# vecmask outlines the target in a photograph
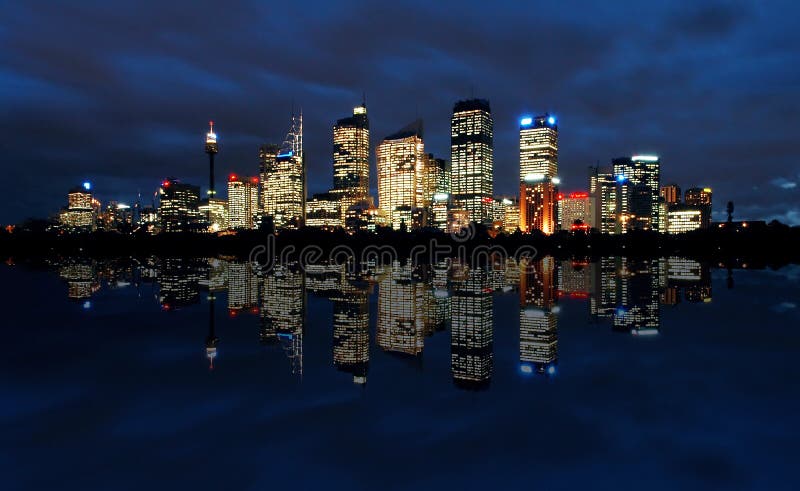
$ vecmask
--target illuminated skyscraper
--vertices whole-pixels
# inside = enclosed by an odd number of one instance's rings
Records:
[[[628,230],[633,229],[660,231],[662,218],[660,206],[660,162],[658,156],[648,155],[637,155],[629,158],[617,158],[612,161],[613,169],[618,185],[618,213],[617,218],[619,231],[623,233]]]
[[[703,213],[700,207],[678,204],[670,207],[667,213],[667,233],[672,234],[679,234],[703,228]]]
[[[520,138],[519,142],[520,158],[520,182],[524,182],[527,176],[533,174],[553,178],[558,176],[558,127],[556,118],[548,114],[535,117],[523,117],[520,121]]]
[[[174,178],[168,178],[162,182],[160,190],[160,206],[159,211],[162,231],[169,232],[176,232],[197,231],[201,226],[201,219],[199,209],[199,197],[200,191],[199,187],[182,183]]]
[[[362,104],[353,108],[353,115],[347,118],[339,119],[333,127],[333,188],[331,192],[333,198],[340,201],[342,218],[346,214],[347,208],[357,202],[367,199],[369,192],[369,158],[370,154],[369,125],[366,106]]]
[[[589,193],[585,192],[573,192],[561,197],[558,208],[560,225],[562,230],[572,230],[587,229],[593,227],[591,212],[591,207]]]
[[[428,158],[424,151],[422,120],[418,120],[386,138],[376,147],[378,178],[379,207],[384,212],[391,226],[396,229],[400,229],[402,222],[410,229],[413,223],[412,217],[418,212],[418,208],[423,208],[431,203],[425,201],[426,186],[428,182],[426,170]]]
[[[493,369],[493,299],[486,271],[482,269],[472,269],[463,281],[454,281],[451,299],[452,316],[451,321],[451,371],[454,383],[459,387],[470,388],[484,388],[489,384]]]
[[[490,221],[490,208],[493,195],[493,122],[489,101],[480,99],[458,101],[454,106],[451,121],[451,180],[453,207],[468,210],[473,221],[486,223]]]
[[[680,203],[681,201],[681,191],[680,187],[676,184],[668,184],[661,187],[660,191],[660,195],[668,206]]]
[[[701,211],[701,227],[706,228],[710,227],[712,206],[712,189],[707,187],[705,188],[691,188],[686,190],[684,198],[685,205],[695,207]]]
[[[519,206],[520,228],[523,232],[528,233],[538,230],[545,234],[553,234],[556,229],[556,208],[557,192],[555,180],[540,174],[529,174],[521,184],[520,189],[520,202]]]
[[[605,172],[601,172],[598,167],[592,167],[590,175],[590,192],[591,207],[593,218],[593,227],[602,233],[611,234],[617,233],[618,191],[617,180],[611,171]]]
[[[60,222],[62,227],[70,231],[93,231],[96,227],[96,215],[90,183],[86,181],[82,186],[71,189],[68,193],[68,206],[60,214]]]
[[[303,150],[303,127],[302,113],[298,116],[293,115],[290,129],[282,145],[272,161],[271,157],[274,146],[263,146],[260,151],[260,155],[264,194],[263,203],[263,213],[273,219],[276,228],[296,228],[304,224],[305,218],[306,183],[305,162]]]
[[[228,180],[228,225],[230,229],[251,229],[255,228],[256,218],[259,212],[258,205],[258,193],[259,181],[257,177],[243,177],[231,174]]]
[[[327,193],[318,193],[313,195],[311,199],[306,201],[306,225],[310,227],[315,227],[329,229],[343,226],[342,214],[340,209],[342,202],[332,191]]]

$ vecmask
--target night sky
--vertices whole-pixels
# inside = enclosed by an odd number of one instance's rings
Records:
[[[4,181],[0,224],[47,216],[66,204],[66,190],[86,180],[92,181],[99,199],[133,203],[139,190],[146,205],[161,179],[170,176],[207,187],[207,159],[202,149],[208,120],[215,119],[219,136],[218,185],[222,189],[226,173],[256,174],[258,144],[283,140],[293,105],[304,113],[309,194],[331,187],[331,126],[336,119],[348,116],[366,92],[373,144],[418,116],[424,118],[426,150],[449,160],[449,119],[454,101],[472,95],[490,99],[495,122],[495,194],[514,194],[518,177],[518,119],[523,115],[550,112],[559,116],[561,175],[565,192],[587,188],[587,166],[636,153],[656,153],[662,157],[662,182],[714,187],[715,219],[723,216],[726,201],[735,201],[737,218],[773,219],[800,225],[800,166],[797,141],[800,118],[800,4],[789,1],[713,3],[647,2],[571,2],[565,9],[560,2],[344,2],[234,2],[198,0],[190,2],[14,2],[0,1],[0,124]]]

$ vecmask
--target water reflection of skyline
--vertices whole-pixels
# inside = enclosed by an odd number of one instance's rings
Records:
[[[654,259],[604,258],[597,260],[561,260],[546,256],[537,260],[496,262],[484,268],[449,262],[431,266],[396,262],[385,265],[373,265],[354,272],[341,265],[317,265],[302,269],[295,265],[282,265],[267,273],[252,268],[246,262],[223,258],[200,259],[152,258],[145,260],[117,260],[65,259],[54,264],[67,286],[67,296],[91,308],[91,298],[103,289],[154,285],[154,297],[164,311],[189,308],[205,302],[209,311],[205,348],[209,369],[214,367],[225,337],[218,332],[215,319],[218,299],[227,297],[227,315],[253,317],[255,342],[281,348],[292,374],[302,377],[304,362],[304,336],[307,325],[308,294],[329,301],[332,306],[330,364],[338,371],[350,374],[355,385],[367,384],[371,356],[393,356],[421,363],[428,337],[449,335],[452,384],[464,389],[484,389],[490,386],[494,365],[495,295],[517,295],[519,299],[519,373],[523,376],[556,376],[559,362],[559,319],[561,304],[566,300],[586,305],[590,319],[617,332],[626,332],[638,336],[656,336],[662,331],[661,310],[682,303],[710,303],[712,292],[709,267],[695,260],[675,257]]]

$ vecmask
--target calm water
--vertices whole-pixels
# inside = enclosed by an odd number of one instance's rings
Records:
[[[3,289],[2,428],[0,451],[5,489],[339,489],[575,489],[579,487],[635,489],[740,488],[795,489],[798,452],[798,381],[800,269],[727,271],[679,258],[643,261],[610,258],[594,263],[544,259],[522,268],[512,263],[494,269],[377,267],[356,276],[334,268],[317,268],[304,274],[288,266],[268,274],[256,274],[245,264],[225,260],[61,261],[44,268],[19,265],[0,266]]]

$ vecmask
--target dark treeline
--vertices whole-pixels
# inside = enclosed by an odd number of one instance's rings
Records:
[[[800,228],[773,222],[767,225],[747,229],[713,228],[680,235],[666,235],[650,232],[632,231],[623,235],[605,235],[597,233],[577,234],[562,232],[549,236],[538,234],[499,234],[494,237],[482,226],[476,226],[470,238],[462,241],[437,229],[426,229],[409,232],[382,229],[374,233],[363,232],[351,235],[342,230],[331,231],[309,228],[282,231],[274,237],[276,255],[284,251],[290,259],[297,259],[300,251],[307,246],[318,246],[326,258],[337,246],[347,246],[359,256],[366,246],[392,246],[399,259],[408,258],[417,245],[415,257],[422,262],[428,258],[431,244],[441,251],[450,249],[455,257],[460,249],[469,257],[476,248],[497,246],[513,256],[522,248],[535,248],[538,255],[551,255],[562,258],[616,256],[643,257],[683,256],[710,262],[748,261],[753,266],[779,266],[791,263],[800,263]],[[263,231],[242,231],[235,235],[219,236],[196,234],[123,235],[111,232],[98,232],[86,234],[64,235],[33,229],[0,232],[0,253],[6,256],[29,257],[53,255],[82,255],[98,257],[161,255],[190,257],[226,255],[248,258],[254,247],[268,244],[270,233]]]

